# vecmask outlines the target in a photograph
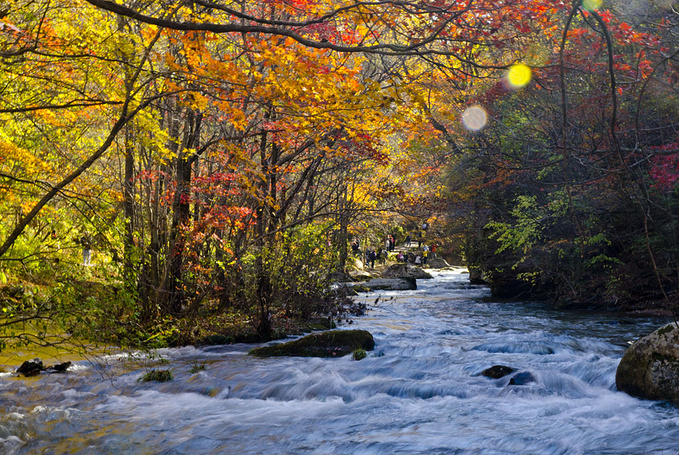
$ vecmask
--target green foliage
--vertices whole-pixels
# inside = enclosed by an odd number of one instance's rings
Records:
[[[566,207],[562,194],[557,193],[549,203],[543,206],[538,205],[537,196],[521,195],[515,199],[515,205],[510,211],[513,222],[490,221],[485,227],[491,231],[490,238],[497,240],[499,245],[495,253],[501,253],[505,251],[519,252],[525,255],[536,245],[544,239],[544,231],[554,225],[565,215]]]
[[[520,251],[525,254],[540,240],[541,234],[544,228],[541,222],[542,217],[538,213],[537,202],[535,196],[519,196],[516,200],[516,207],[509,213],[515,218],[515,222],[511,223],[496,221],[491,221],[484,228],[491,230],[490,238],[496,239],[499,243],[499,247],[496,252],[500,253],[506,250],[515,251]]]
[[[367,357],[367,353],[365,349],[359,348],[353,351],[352,355],[352,359],[358,361],[359,361]]]
[[[193,374],[197,373],[206,369],[206,365],[204,364],[200,364],[196,362],[192,365],[192,366],[190,370],[189,370],[191,374]]]
[[[153,369],[143,375],[139,380],[141,382],[170,382],[173,378],[173,373],[169,370],[157,370]]]
[[[283,232],[276,240],[244,257],[241,263],[242,267],[241,282],[244,286],[241,299],[251,303],[247,309],[254,318],[268,317],[267,314],[306,319],[317,313],[327,312],[328,284],[327,277],[335,262],[335,250],[327,244],[328,230],[326,225],[310,225]],[[269,292],[266,298],[266,308],[259,306],[259,285],[262,278],[268,282]],[[258,271],[258,260],[261,267]]]

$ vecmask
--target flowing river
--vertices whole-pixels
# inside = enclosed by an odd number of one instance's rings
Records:
[[[169,349],[158,353],[169,362],[158,367],[172,370],[175,379],[166,383],[142,383],[137,380],[153,363],[112,357],[95,362],[79,362],[66,374],[43,375],[37,378],[0,377],[0,454],[14,454],[466,454],[677,454],[679,450],[679,407],[668,403],[639,400],[615,390],[615,371],[628,341],[651,332],[666,320],[620,320],[612,315],[555,311],[542,304],[493,302],[486,287],[468,285],[468,275],[461,270],[435,273],[435,280],[418,280],[418,291],[380,293],[380,301],[375,305],[376,294],[360,295],[372,308],[349,327],[370,330],[377,346],[365,359],[251,358],[248,345]],[[522,385],[509,385],[510,376],[494,380],[479,375],[491,365],[506,365],[530,373],[535,381]]]

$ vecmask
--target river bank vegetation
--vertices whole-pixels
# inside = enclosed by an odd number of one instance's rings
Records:
[[[369,2],[295,0],[158,2],[87,0],[17,0],[0,9],[0,263],[1,338],[7,343],[58,343],[69,337],[138,346],[269,338],[306,327],[306,322],[340,312],[346,298],[330,288],[332,274],[356,267],[348,245],[357,237],[363,246],[380,247],[391,233],[401,242],[427,222],[424,243],[439,245],[438,254],[469,267],[472,279],[489,283],[496,297],[545,298],[562,305],[669,311],[678,304],[679,262],[678,14],[670,2],[516,0]]]

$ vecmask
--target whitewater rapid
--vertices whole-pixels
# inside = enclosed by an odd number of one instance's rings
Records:
[[[9,374],[0,375],[0,454],[17,454],[431,454],[679,454],[679,407],[668,403],[640,400],[615,390],[615,370],[628,342],[652,331],[666,321],[646,319],[622,320],[614,315],[557,311],[544,304],[495,302],[485,287],[468,285],[468,275],[460,270],[435,273],[434,280],[418,280],[418,290],[364,294],[358,297],[370,305],[369,313],[340,328],[361,328],[372,332],[377,346],[365,359],[254,358],[247,355],[250,344],[159,350],[162,360],[113,357],[78,362],[67,375],[44,375],[36,379],[17,378]],[[511,375],[494,381],[479,374],[491,365],[505,365],[530,374],[535,381],[522,385],[508,385]],[[171,369],[174,379],[167,383],[140,383],[139,378],[152,367]]]

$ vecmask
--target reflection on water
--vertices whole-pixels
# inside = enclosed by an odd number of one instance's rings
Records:
[[[82,362],[68,375],[47,375],[32,381],[5,376],[0,379],[0,453],[159,454],[285,453],[350,454],[436,453],[485,454],[673,454],[679,452],[679,409],[670,404],[638,400],[615,390],[615,370],[628,342],[653,330],[665,321],[642,320],[620,323],[610,316],[552,311],[542,304],[493,303],[484,287],[468,285],[466,273],[441,272],[431,281],[418,281],[418,290],[385,294],[365,317],[355,319],[351,328],[363,328],[373,332],[377,346],[365,360],[288,358],[258,359],[245,355],[252,346],[240,345],[165,350],[160,353],[169,360],[175,380],[162,384],[137,382],[145,370],[141,365],[111,358],[99,363]],[[494,380],[480,376],[480,372],[496,363],[530,373],[533,381],[521,386],[509,384],[510,376]],[[373,303],[376,295],[368,295],[365,301]]]

